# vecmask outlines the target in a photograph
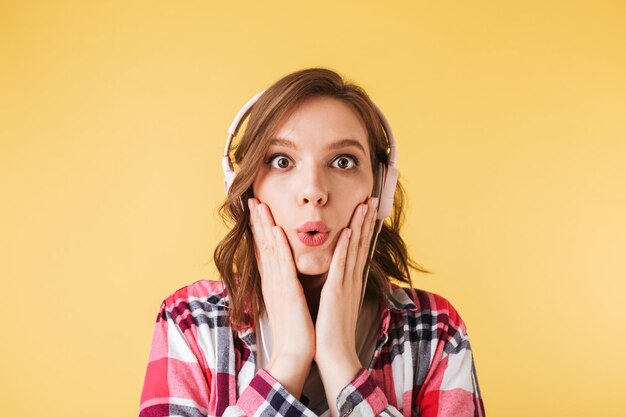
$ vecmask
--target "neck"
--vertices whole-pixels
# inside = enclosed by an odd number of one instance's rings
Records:
[[[313,323],[315,324],[317,316],[321,291],[326,280],[327,273],[317,275],[310,275],[298,274],[298,278],[303,288],[309,310]]]

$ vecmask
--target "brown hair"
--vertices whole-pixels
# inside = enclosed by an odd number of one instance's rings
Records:
[[[232,228],[217,246],[214,252],[214,262],[225,284],[229,298],[230,319],[232,327],[238,331],[247,321],[247,312],[256,318],[265,308],[262,295],[260,274],[256,262],[253,238],[249,223],[248,198],[252,197],[252,186],[271,139],[275,135],[282,120],[303,100],[316,96],[329,96],[340,100],[352,106],[363,119],[367,131],[373,170],[377,168],[379,162],[387,162],[388,142],[372,101],[362,88],[345,80],[334,71],[323,68],[309,68],[292,73],[277,81],[262,94],[251,110],[244,133],[234,152],[234,162],[239,168],[226,200],[219,208],[219,213],[226,224],[231,223]],[[399,181],[395,193],[392,214],[384,223],[378,238],[374,255],[370,264],[370,275],[366,292],[387,298],[389,294],[388,281],[392,279],[412,285],[409,268],[428,273],[408,255],[407,248],[399,233],[404,217],[404,190]]]

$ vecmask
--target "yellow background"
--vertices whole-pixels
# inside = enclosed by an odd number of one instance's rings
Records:
[[[224,230],[215,212],[224,195],[219,159],[231,118],[250,97],[290,71],[312,66],[328,66],[362,85],[388,116],[399,142],[401,175],[410,197],[404,236],[414,257],[435,275],[415,274],[415,285],[441,294],[453,302],[467,323],[488,416],[618,416],[626,406],[626,329],[623,296],[626,286],[626,9],[624,1],[431,1],[378,3],[320,1],[297,5],[293,2],[107,1],[1,1],[0,5],[0,324],[0,399],[2,416],[136,416],[154,321],[162,298],[197,279],[217,277],[208,261]]]

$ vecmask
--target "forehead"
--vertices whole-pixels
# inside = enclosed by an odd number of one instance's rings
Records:
[[[365,153],[369,155],[369,146],[367,136],[367,130],[361,117],[351,105],[335,98],[322,96],[307,99],[293,109],[279,126],[275,135],[277,139],[285,139],[291,141],[299,148],[320,148],[329,146],[341,141],[349,146],[348,140],[358,143]],[[352,146],[358,146],[354,142]]]

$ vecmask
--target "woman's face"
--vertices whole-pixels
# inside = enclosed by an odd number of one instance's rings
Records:
[[[269,206],[276,224],[284,230],[291,247],[297,270],[300,274],[311,275],[325,274],[329,269],[332,256],[341,230],[347,226],[357,205],[366,201],[373,189],[373,177],[366,128],[359,115],[350,105],[334,98],[321,96],[308,99],[298,106],[279,127],[277,135],[273,138],[253,185],[254,196],[261,202]]]

